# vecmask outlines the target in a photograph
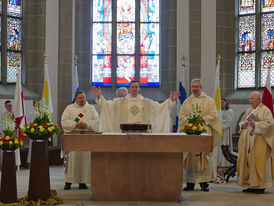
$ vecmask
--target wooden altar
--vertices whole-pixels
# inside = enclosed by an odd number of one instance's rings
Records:
[[[179,133],[105,133],[101,134],[64,134],[62,137],[62,147],[63,151],[92,151],[91,177],[92,193],[94,201],[179,201],[182,188],[183,165],[182,156],[182,152],[208,152],[212,151],[212,136],[204,135],[183,135]]]

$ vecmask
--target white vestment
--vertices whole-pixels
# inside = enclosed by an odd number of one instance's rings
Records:
[[[99,99],[96,100],[100,107],[100,118],[99,131],[106,132],[120,132],[120,123],[137,123],[152,124],[152,132],[170,132],[170,113],[171,107],[175,105],[175,101],[173,101],[169,98],[162,103],[161,104],[156,101],[151,100],[139,95],[136,97],[132,97],[130,94],[125,97],[120,98],[116,98],[112,100],[107,100],[101,95]]]
[[[99,117],[97,112],[94,106],[90,105],[87,102],[84,106],[80,106],[76,103],[68,105],[64,111],[61,118],[61,122],[64,132],[69,132],[76,127],[76,118],[80,120],[78,121],[87,123],[88,129],[96,130],[98,126],[99,121]],[[70,183],[91,183],[91,152],[69,152],[67,156],[67,160],[65,174],[65,182]]]
[[[204,125],[207,130],[207,133],[213,135],[213,151],[215,151],[215,149],[219,143],[221,137],[220,132],[221,131],[220,127],[220,123],[214,100],[202,92],[199,97],[195,97],[193,94],[185,100],[180,110],[179,117],[179,124],[178,131],[180,131],[181,127],[187,123],[188,119],[193,108],[197,106],[201,116],[204,120]],[[215,162],[215,158],[216,152],[202,152],[203,153],[185,153],[183,158],[184,162],[184,173],[183,178],[185,182],[190,183],[195,183],[210,182],[211,180],[216,178]]]
[[[234,112],[230,109],[226,110],[225,108],[225,110],[221,110],[221,115],[222,119],[221,121],[221,125],[223,136],[219,145],[218,144],[217,153],[217,167],[224,167],[229,166],[232,164],[227,161],[222,153],[221,145],[229,145],[229,149],[233,152],[232,135],[232,130],[231,132],[232,127],[232,123],[234,119]]]
[[[260,103],[256,109],[250,108],[247,110],[239,124],[241,129],[240,134],[240,138],[238,144],[238,155],[237,168],[238,184],[243,187],[254,188],[256,189],[261,188],[272,187],[274,183],[274,127],[272,121],[273,119],[271,111],[264,105]],[[248,118],[251,113],[259,120],[255,122],[255,128],[249,125],[247,128],[243,129],[242,126],[244,123],[248,121]]]
[[[3,130],[7,130],[7,129],[11,130],[15,130],[16,126],[15,121],[13,117],[13,114],[6,110],[6,111],[2,113],[1,117],[2,125],[2,135],[4,135],[3,132]],[[16,149],[15,152],[15,162],[18,168],[19,171],[19,167],[21,164],[20,153],[20,149]],[[3,158],[2,150],[1,152],[1,165],[2,163],[2,156]],[[15,133],[16,135],[16,130]]]

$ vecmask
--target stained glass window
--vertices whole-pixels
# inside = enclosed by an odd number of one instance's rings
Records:
[[[21,53],[15,52],[8,52],[7,57],[7,83],[11,83],[16,82],[16,75],[19,67],[21,70],[22,62],[22,57]]]
[[[239,14],[253,14],[255,13],[255,9],[256,1],[254,0],[240,0],[239,3]]]
[[[255,16],[242,16],[244,17],[239,17],[239,51],[243,51],[241,52],[248,51],[253,51],[256,49],[255,46]]]
[[[93,3],[93,21],[96,22],[111,22],[112,20],[112,7],[111,0],[99,0],[101,1],[94,0]]]
[[[117,0],[117,21],[120,22],[134,22],[135,20],[135,0]]]
[[[113,3],[111,0],[93,0],[93,29],[92,33],[93,37],[92,46],[93,57],[92,58],[92,85],[111,86],[115,82],[117,86],[128,86],[130,81],[136,79],[136,76],[140,77],[140,86],[159,86],[159,50],[159,32],[160,28],[159,23],[159,0],[118,0]],[[112,39],[112,34],[116,38]],[[115,79],[110,78],[115,76]],[[114,4],[116,8],[113,8]]]
[[[264,50],[270,49],[274,49],[274,17],[274,13],[270,13],[268,14],[264,14],[262,15],[261,26],[261,49]]]
[[[269,65],[270,60],[269,53],[274,51],[274,0],[261,0],[257,3],[255,0],[251,1],[247,1],[235,0],[239,2],[238,15],[238,29],[237,27],[238,36],[237,49],[238,47],[237,56],[237,88],[256,88],[265,86],[265,81],[267,72],[267,68],[271,65]],[[271,83],[273,86],[274,78],[274,72],[271,68]],[[260,46],[259,48],[254,47],[256,44]],[[255,7],[256,4],[259,7]],[[254,25],[258,25],[257,27]]]
[[[135,24],[131,23],[121,23],[117,24],[117,53],[120,54],[134,54],[135,52]]]
[[[93,26],[93,54],[111,54],[111,31],[112,33],[111,27],[111,23],[94,23]]]
[[[238,87],[241,88],[255,87],[255,54],[253,53],[250,54],[248,53],[244,54],[240,54],[239,56],[238,73]]]
[[[273,12],[274,10],[274,1],[272,0],[262,0],[261,6],[262,8],[262,12]]]
[[[92,49],[93,56],[92,59],[92,79],[93,85],[100,86],[111,86],[111,67],[112,61],[111,63],[112,45],[112,0],[94,0],[93,3],[93,26],[92,24],[93,29],[92,36],[93,34]]]
[[[128,86],[129,82],[135,79],[135,57],[133,56],[117,56],[117,86]]]
[[[261,55],[261,87],[264,87],[266,82],[266,78],[268,70],[269,68],[270,70],[270,82],[271,86],[274,86],[274,53],[266,52],[262,52]]]
[[[22,24],[21,20],[16,19],[8,18],[7,29],[7,48],[10,50],[16,51],[20,51],[22,48],[21,49],[22,41]]]
[[[22,0],[7,0],[7,15],[9,16],[18,17],[22,17]]]
[[[141,0],[141,15],[140,13],[141,22],[159,22],[159,0]]]

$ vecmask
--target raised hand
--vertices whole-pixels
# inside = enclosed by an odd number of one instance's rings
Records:
[[[173,92],[171,90],[170,93],[170,97],[172,101],[176,100],[181,94],[178,90]]]
[[[99,86],[99,90],[96,86],[91,86],[91,89],[94,94],[99,98],[101,95],[101,89]]]

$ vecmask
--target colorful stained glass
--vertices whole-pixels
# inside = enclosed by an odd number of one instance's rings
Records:
[[[140,59],[140,86],[159,86],[159,56],[141,56]]]
[[[9,16],[18,17],[22,17],[22,16],[23,0],[7,0],[7,15]]]
[[[159,0],[141,0],[140,5],[140,16],[141,22],[159,22]]]
[[[111,31],[112,31],[111,27],[112,27],[111,23],[94,23],[93,26],[93,54],[111,54],[111,37],[112,39]]]
[[[255,41],[255,16],[242,16],[244,17],[239,17],[239,48],[238,48],[240,52],[249,51],[254,51],[256,50]]]
[[[134,22],[135,20],[135,0],[117,0],[117,21],[120,22]]]
[[[256,2],[255,0],[239,0],[239,13],[240,15],[245,14],[255,14]]]
[[[159,23],[141,23],[140,32],[140,54],[159,54]]]
[[[270,12],[274,11],[274,0],[262,0],[261,2],[261,6],[262,12]]]
[[[270,49],[274,49],[274,13],[271,13],[267,14],[262,14],[261,25],[261,49],[266,50]]]
[[[135,56],[117,56],[117,68],[116,72],[117,78],[117,86],[128,86],[130,82],[130,81],[135,79]]]
[[[120,54],[134,54],[135,52],[135,24],[133,23],[121,23],[117,24],[117,53]]]
[[[21,51],[22,47],[22,21],[18,19],[8,18],[7,21],[7,48],[10,50],[17,51]]]
[[[246,88],[255,87],[255,53],[246,53],[244,54],[239,54],[238,59],[238,88]]]
[[[8,52],[7,55],[7,83],[12,83],[16,82],[16,75],[19,67],[21,70],[22,60],[22,54],[20,53],[12,52]]]
[[[92,85],[99,86],[111,86],[111,56],[94,55],[92,61]]]
[[[271,86],[274,86],[274,53],[266,52],[262,52],[261,55],[261,87],[264,87],[266,82],[266,78],[268,70],[269,68],[270,70],[270,82]]]
[[[112,20],[112,1],[110,0],[93,0],[93,22],[111,22]]]

